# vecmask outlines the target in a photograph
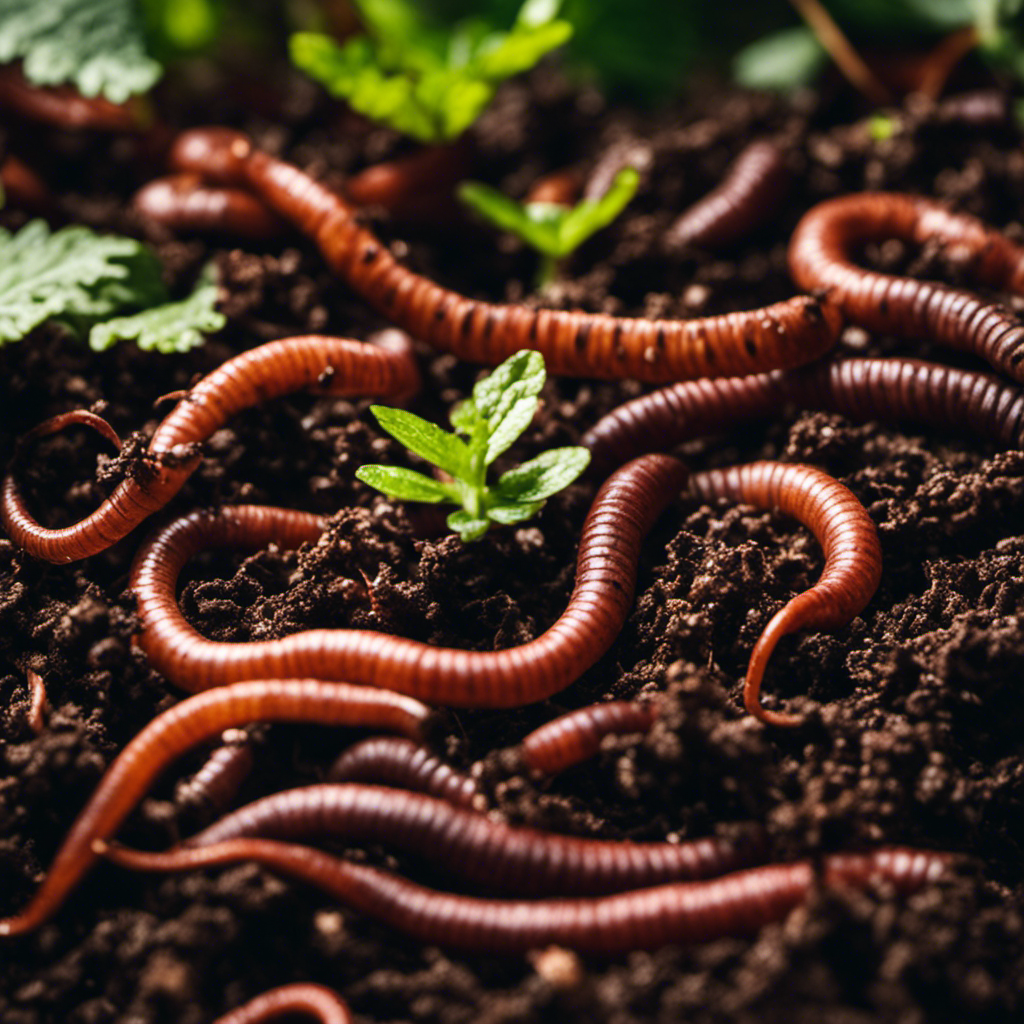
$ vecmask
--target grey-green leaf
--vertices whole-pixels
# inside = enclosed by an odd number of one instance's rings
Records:
[[[543,501],[508,504],[493,507],[487,510],[487,515],[490,520],[500,524],[506,525],[522,521],[530,518],[537,514],[544,505]]]
[[[358,479],[390,496],[401,500],[434,503],[457,500],[453,495],[452,489],[429,477],[406,468],[378,465],[368,465],[358,469],[355,474]]]
[[[590,460],[590,451],[581,447],[568,447],[550,450],[506,473],[499,479],[496,491],[506,502],[518,504],[544,500],[570,484],[584,471]]]
[[[472,515],[464,510],[460,510],[450,514],[447,518],[447,524],[451,530],[458,533],[463,542],[473,542],[483,537],[490,525],[489,521]]]
[[[467,474],[470,457],[469,449],[459,438],[436,425],[404,410],[372,405],[371,410],[381,427],[407,448],[455,477],[463,477]]]
[[[803,26],[780,31],[761,38],[742,49],[733,61],[733,75],[738,84],[748,88],[766,90],[787,91],[812,82],[827,61],[827,55],[812,31]]]

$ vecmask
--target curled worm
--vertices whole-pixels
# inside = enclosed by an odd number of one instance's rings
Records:
[[[148,218],[175,232],[215,233],[255,240],[276,237],[284,231],[284,223],[257,198],[245,190],[205,185],[197,175],[177,174],[153,180],[136,192],[132,200],[133,206]]]
[[[812,531],[825,552],[825,567],[818,583],[789,601],[766,625],[751,654],[744,686],[744,704],[749,713],[765,723],[780,726],[793,726],[801,723],[801,717],[766,710],[760,703],[760,690],[767,663],[778,641],[784,636],[805,628],[832,629],[843,625],[859,613],[873,596],[881,577],[882,553],[875,525],[855,496],[834,478],[812,466],[771,462],[756,462],[743,466],[705,471],[691,476],[691,489],[704,500],[724,498],[769,509],[776,508],[795,517]]]
[[[365,630],[331,629],[310,630],[275,640],[235,643],[207,641],[184,619],[175,592],[179,572],[190,557],[207,548],[258,548],[273,542],[289,548],[319,537],[323,521],[310,514],[269,507],[241,506],[222,509],[217,515],[194,511],[153,534],[136,557],[129,583],[137,598],[141,627],[139,642],[154,668],[181,687],[195,692],[246,678],[307,676],[382,686],[435,703],[465,707],[512,707],[541,700],[571,684],[611,646],[632,608],[639,553],[643,537],[686,482],[686,468],[675,458],[652,454],[620,468],[603,484],[585,520],[579,547],[575,585],[566,611],[544,634],[525,644],[502,651],[474,652],[445,648]]]
[[[374,737],[358,742],[340,755],[326,774],[329,782],[368,782],[425,793],[455,806],[470,809],[481,809],[479,805],[484,802],[473,778],[452,768],[424,746],[400,737]]]
[[[438,285],[400,265],[343,200],[298,169],[254,148],[244,135],[225,129],[195,129],[180,136],[171,154],[174,166],[224,183],[248,187],[315,241],[330,267],[390,321],[420,339],[473,363],[496,364],[524,347],[542,351],[550,373],[607,378],[631,377],[654,382],[745,373],[809,362],[833,346],[842,322],[837,310],[804,295],[757,310],[687,321],[630,319],[605,315],[503,305],[469,299]]]
[[[219,735],[223,730],[257,721],[286,721],[383,728],[420,739],[431,721],[431,710],[417,701],[389,691],[309,679],[247,681],[189,698],[158,716],[129,743],[106,772],[91,799],[73,825],[33,899],[21,914],[0,920],[0,936],[21,934],[32,930],[49,917],[95,861],[92,841],[110,837],[166,765],[195,745]]]
[[[853,262],[857,248],[865,244],[896,238],[915,245],[938,239],[979,284],[1013,292],[1024,293],[1024,250],[974,217],[952,212],[933,200],[895,193],[862,193],[825,201],[804,215],[792,237],[789,249],[790,273],[798,286],[812,292],[825,292],[853,322],[867,328],[900,336],[926,339],[980,356],[1000,371],[1021,383],[1024,379],[1024,323],[1009,310],[966,291],[939,284],[866,270]]]
[[[809,860],[752,868],[708,881],[680,882],[600,897],[523,900],[486,899],[438,892],[368,866],[344,861],[307,847],[259,839],[237,839],[208,847],[151,854],[97,843],[97,852],[125,867],[150,871],[181,871],[251,860],[271,870],[308,882],[342,902],[424,942],[491,953],[517,953],[554,944],[584,952],[609,955],[679,943],[700,942],[726,936],[752,934],[767,923],[781,920],[812,894],[820,878]],[[826,857],[820,879],[825,886],[862,888],[876,881],[888,883],[901,894],[909,894],[945,875],[950,859],[944,854],[893,847],[866,854],[842,854]]]
[[[351,1015],[345,1002],[335,992],[323,986],[311,983],[295,983],[273,989],[259,995],[241,1006],[218,1018],[213,1024],[261,1024],[284,1016],[303,1015],[316,1019],[321,1024],[353,1024]]]
[[[743,237],[775,214],[788,189],[791,177],[784,152],[773,142],[761,138],[746,146],[731,165],[719,186],[684,212],[668,229],[664,240],[669,249],[679,249],[691,246],[710,249],[722,248]]]
[[[564,714],[533,731],[524,738],[520,747],[523,761],[528,770],[547,775],[557,774],[595,755],[600,749],[602,740],[609,735],[622,735],[647,732],[657,717],[656,705],[622,701],[595,704]]]
[[[241,730],[233,729],[224,731],[221,737],[221,744],[212,752],[199,770],[190,778],[182,781],[175,787],[174,800],[179,807],[198,807],[218,813],[223,812],[236,796],[239,789],[252,770],[255,760],[248,734]]]
[[[591,450],[593,471],[599,473],[646,452],[666,450],[686,440],[734,427],[738,422],[770,416],[786,405],[838,412],[854,420],[917,421],[937,426],[965,426],[975,433],[1014,447],[1024,446],[1024,392],[990,375],[917,360],[895,358],[828,360],[812,366],[744,377],[678,383],[622,404],[596,423],[580,441]]]
[[[321,784],[272,794],[233,812],[186,841],[187,847],[202,847],[246,837],[288,840],[327,835],[347,841],[384,842],[421,856],[474,883],[516,893],[596,894],[650,886],[669,881],[712,877],[756,861],[763,852],[763,837],[759,834],[740,842],[709,837],[682,843],[657,842],[640,843],[565,836],[507,824],[420,793],[358,784]]]
[[[34,556],[52,562],[70,562],[104,551],[132,531],[146,517],[163,507],[180,489],[202,459],[198,446],[241,410],[260,402],[304,388],[321,387],[330,394],[405,396],[418,389],[418,371],[409,346],[398,342],[394,348],[337,338],[306,336],[270,342],[232,358],[195,385],[158,427],[149,443],[146,457],[131,476],[120,483],[96,511],[74,525],[59,529],[45,529],[30,514],[11,471],[5,476],[0,494],[3,526],[11,540]],[[82,412],[41,425],[35,432],[50,432],[68,422],[85,422],[84,418],[120,447],[116,434],[98,417]]]

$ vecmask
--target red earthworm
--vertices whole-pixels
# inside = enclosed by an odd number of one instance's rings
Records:
[[[73,824],[47,874],[27,908],[19,915],[0,920],[0,936],[28,933],[53,914],[97,858],[90,847],[94,840],[110,837],[157,776],[179,755],[225,730],[258,721],[284,721],[390,729],[418,739],[431,727],[432,711],[422,703],[389,691],[306,679],[258,680],[240,683],[186,699],[155,718],[121,752],[105,774],[89,802]]]
[[[839,305],[851,321],[866,328],[903,337],[923,338],[981,356],[997,369],[1021,383],[1024,379],[1024,324],[1012,312],[962,289],[866,270],[851,261],[855,249],[863,244],[895,238],[917,245],[934,239],[943,243],[981,285],[1024,293],[1024,250],[974,217],[951,211],[936,201],[897,193],[861,193],[828,200],[811,209],[799,223],[789,245],[790,272],[799,287],[828,294],[829,300]]]
[[[195,129],[180,136],[172,153],[172,163],[181,170],[194,171],[218,181],[248,187],[315,240],[330,267],[384,316],[416,337],[471,362],[496,364],[524,347],[542,351],[550,373],[609,378],[630,377],[655,382],[743,373],[809,362],[834,345],[842,320],[835,308],[803,295],[761,309],[688,321],[629,319],[606,315],[496,304],[469,299],[438,285],[399,264],[342,199],[298,169],[254,148],[245,136],[227,129]]]
[[[181,781],[175,788],[174,803],[180,807],[200,807],[221,814],[233,800],[242,784],[250,773],[255,762],[252,746],[247,733],[243,730],[233,729],[224,732],[220,738],[221,742],[197,772],[189,778]]]
[[[427,943],[491,953],[518,953],[556,943],[586,953],[613,955],[675,943],[700,942],[726,936],[751,934],[768,923],[781,920],[816,891],[819,875],[809,860],[752,868],[707,881],[679,882],[606,896],[533,900],[506,900],[463,896],[436,891],[368,866],[345,861],[307,847],[257,839],[239,839],[208,847],[152,854],[96,843],[97,851],[123,867],[151,871],[181,871],[248,861],[309,883],[356,910]],[[827,887],[862,888],[874,882],[886,883],[904,896],[945,875],[949,865],[948,854],[894,847],[865,854],[837,854],[825,858],[820,880]]]
[[[50,190],[37,173],[15,156],[8,153],[0,167],[0,184],[7,204],[34,212],[42,212],[50,209],[54,201]]]
[[[285,223],[256,197],[244,190],[205,185],[199,175],[177,174],[154,179],[136,192],[132,200],[133,206],[148,218],[175,232],[215,233],[255,240],[276,237],[285,231]]]
[[[399,737],[382,736],[370,738],[356,743],[338,757],[325,777],[331,782],[367,782],[422,792],[458,807],[470,809],[485,809],[486,803],[473,778],[453,768],[431,752],[427,747]]]
[[[663,882],[717,876],[755,861],[763,854],[763,835],[751,835],[741,842],[710,837],[682,843],[657,842],[641,843],[585,838],[549,833],[522,826],[511,826],[422,793],[357,784],[321,784],[277,793],[256,801],[220,819],[186,842],[187,847],[203,847],[241,838],[253,837],[291,841],[329,834],[349,842],[381,842],[421,856],[474,883],[517,893],[595,894],[652,886]]]
[[[564,714],[533,731],[523,739],[520,749],[525,766],[531,771],[549,775],[557,774],[595,755],[600,749],[602,741],[606,736],[647,732],[657,717],[657,707],[650,703],[646,704],[626,701],[613,701],[590,705]]]
[[[260,547],[272,542],[289,548],[319,537],[322,521],[310,514],[269,507],[241,506],[222,509],[217,515],[196,511],[158,530],[138,552],[129,583],[137,598],[142,631],[138,641],[154,669],[181,687],[195,692],[244,678],[308,676],[382,686],[435,703],[464,707],[512,707],[541,700],[571,684],[611,646],[632,608],[639,552],[643,537],[684,484],[688,472],[677,459],[658,455],[641,458],[617,471],[603,484],[585,520],[579,548],[575,586],[566,611],[544,634],[525,644],[501,651],[472,652],[440,647],[366,630],[338,629],[311,630],[274,640],[243,643],[216,642],[205,639],[183,618],[175,593],[177,578],[187,559],[205,548]]]
[[[789,187],[791,176],[784,151],[775,143],[765,138],[748,144],[729,167],[722,182],[712,191],[684,212],[669,228],[665,237],[666,246],[673,250],[691,246],[713,250],[723,248],[744,237],[775,214]]]
[[[581,177],[576,171],[569,169],[562,169],[543,176],[535,181],[526,195],[524,203],[543,203],[567,207],[573,206],[579,197],[582,185]]]
[[[353,1024],[351,1015],[345,1002],[332,990],[320,985],[311,983],[295,983],[273,989],[259,995],[241,1006],[218,1018],[212,1024],[260,1024],[280,1017],[302,1014],[316,1019],[322,1024]]]
[[[465,167],[472,158],[465,143],[426,147],[393,160],[372,165],[348,178],[344,186],[345,195],[353,204],[363,207],[383,207],[396,216],[422,213],[436,205],[446,192],[450,193],[456,183],[465,176]]]
[[[43,87],[30,84],[17,66],[0,67],[0,103],[25,118],[73,130],[86,129],[114,132],[135,132],[143,130],[151,119],[148,103],[142,97],[134,97],[125,104],[116,104],[101,96],[86,97],[70,86]]]
[[[45,721],[48,705],[45,683],[40,675],[31,670],[26,670],[26,680],[29,688],[30,698],[26,719],[30,729],[38,736],[45,730]]]
[[[30,515],[12,472],[7,473],[2,486],[2,523],[10,539],[34,556],[52,562],[69,562],[101,552],[123,538],[152,513],[163,507],[182,487],[202,458],[197,446],[225,424],[236,413],[257,403],[304,388],[319,387],[331,394],[406,396],[418,388],[418,371],[408,342],[396,342],[392,348],[345,339],[309,336],[270,342],[232,358],[197,383],[183,400],[161,422],[148,445],[147,456],[133,475],[121,482],[96,511],[72,526],[51,530],[43,527]],[[97,416],[88,421],[113,441],[117,435]],[[75,413],[68,422],[83,422],[93,414]],[[54,420],[31,433],[52,432]]]
[[[685,440],[732,428],[738,423],[775,414],[785,405],[838,412],[854,420],[918,421],[937,426],[964,426],[979,435],[989,437],[1009,446],[1024,447],[1024,396],[1020,389],[986,373],[980,373],[917,360],[894,358],[854,358],[824,361],[807,367],[743,377],[678,383],[625,403],[602,418],[581,437],[581,444],[592,450],[592,469],[597,474],[649,451],[669,449]]]
[[[748,712],[769,725],[788,726],[800,724],[801,717],[765,710],[760,703],[761,682],[769,659],[780,638],[803,628],[829,629],[842,626],[859,613],[873,596],[881,577],[882,553],[875,525],[855,496],[831,476],[812,466],[759,461],[747,465],[701,472],[690,477],[692,490],[704,500],[726,498],[764,508],[776,508],[791,515],[811,529],[825,552],[825,568],[817,583],[788,602],[766,625],[751,654],[744,687],[744,703]]]

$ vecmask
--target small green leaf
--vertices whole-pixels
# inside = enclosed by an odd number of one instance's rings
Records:
[[[567,255],[573,252],[582,242],[617,218],[636,193],[640,179],[639,174],[633,167],[625,167],[617,173],[608,190],[599,200],[584,200],[566,214],[561,223],[559,232],[560,250],[556,255]]]
[[[465,511],[461,510],[452,513],[448,516],[446,522],[450,529],[458,533],[464,544],[482,539],[489,527],[489,521],[472,515]]]
[[[402,500],[435,503],[446,501],[453,501],[453,489],[420,473],[405,468],[379,465],[368,465],[358,469],[355,475],[359,480],[392,497]]]
[[[520,350],[503,362],[488,376],[476,383],[473,390],[473,399],[480,413],[494,429],[514,404],[522,398],[538,395],[542,389],[546,378],[546,373],[543,356],[538,352],[531,350]]]
[[[455,477],[465,476],[470,461],[470,451],[460,439],[436,425],[407,411],[383,406],[371,406],[371,411],[382,428],[407,448]]]
[[[483,217],[500,229],[510,232],[540,252],[557,255],[559,246],[557,225],[565,211],[550,204],[520,204],[503,193],[479,182],[466,181],[458,185],[457,196]],[[531,207],[537,212],[537,216],[531,216]],[[553,218],[549,211],[557,211]]]
[[[501,454],[509,448],[531,423],[537,410],[538,401],[535,395],[528,395],[518,400],[506,413],[489,436],[484,457],[485,465],[489,465]]]
[[[761,38],[742,49],[733,61],[733,77],[739,85],[753,89],[780,91],[788,91],[807,84],[814,80],[827,61],[827,55],[810,28],[801,26],[783,30]]]
[[[472,398],[467,398],[452,408],[449,415],[451,424],[457,431],[470,436],[474,433],[477,424],[481,422],[481,417],[475,402]]]
[[[506,35],[496,34],[482,43],[471,65],[472,70],[483,79],[494,82],[500,81],[531,68],[546,54],[566,43],[572,35],[572,25],[566,21],[555,21],[548,24],[533,27],[520,23]]]
[[[499,479],[496,490],[501,497],[509,503],[520,503],[541,501],[563,489],[571,483],[584,471],[590,460],[590,451],[581,447],[567,447],[547,451],[526,463],[506,473]]]
[[[884,113],[876,113],[869,118],[868,125],[868,133],[873,140],[879,142],[888,140],[894,135],[897,127],[896,122],[892,116]]]
[[[545,505],[543,501],[514,504],[506,504],[492,507],[487,510],[487,517],[491,520],[504,526],[531,518]]]

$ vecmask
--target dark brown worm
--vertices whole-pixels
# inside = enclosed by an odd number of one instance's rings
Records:
[[[723,498],[768,509],[776,508],[796,518],[813,532],[825,552],[825,567],[816,585],[790,600],[766,625],[751,654],[744,686],[744,705],[750,713],[765,723],[780,726],[795,726],[803,720],[797,716],[770,711],[762,707],[759,693],[768,660],[781,637],[805,628],[832,629],[846,624],[868,604],[881,579],[882,553],[875,524],[855,496],[834,478],[812,466],[774,462],[756,462],[743,466],[705,471],[691,476],[691,489],[706,501]]]
[[[223,509],[217,514],[196,511],[161,528],[144,544],[133,565],[130,585],[137,598],[141,627],[140,644],[155,669],[185,690],[198,691],[243,679],[306,676],[382,686],[437,704],[465,707],[513,707],[541,700],[571,684],[613,644],[632,608],[638,559],[643,537],[685,484],[687,471],[679,460],[654,454],[620,468],[603,484],[585,520],[579,547],[575,585],[566,611],[544,634],[525,644],[501,651],[474,652],[440,647],[366,630],[313,629],[276,640],[237,643],[207,641],[185,620],[175,595],[178,576],[185,563],[197,552],[211,548],[260,548],[272,542],[290,549],[320,536],[323,522],[315,515],[270,507],[240,506]]]
[[[252,194],[240,189],[205,185],[199,176],[190,174],[176,174],[153,180],[135,193],[132,200],[133,206],[147,217],[174,232],[216,234],[258,240],[277,237],[287,230],[284,222]]]
[[[1024,447],[1024,393],[994,376],[916,360],[894,358],[872,359],[851,358],[818,363],[812,366],[745,377],[682,382],[619,405],[584,434],[580,442],[592,451],[592,468],[596,475],[644,453],[669,449],[684,441],[733,428],[744,421],[775,415],[788,404],[800,409],[818,409],[840,413],[854,420],[911,421],[937,426],[962,428],[1012,447]]]
[[[432,718],[431,710],[419,702],[389,691],[307,679],[248,681],[188,698],[157,717],[128,744],[106,772],[91,799],[73,825],[33,899],[21,914],[0,920],[0,935],[22,934],[33,929],[50,916],[97,859],[91,848],[94,840],[110,838],[155,778],[174,760],[194,746],[219,735],[223,730],[261,721],[284,721],[381,728],[421,739]]]
[[[8,108],[25,118],[73,130],[87,129],[114,132],[135,132],[145,129],[151,117],[146,101],[141,98],[134,98],[124,105],[116,104],[100,96],[88,98],[69,86],[44,87],[30,84],[17,66],[0,67],[0,105]]]
[[[665,237],[666,246],[672,250],[693,247],[712,250],[726,247],[747,235],[777,213],[789,187],[791,176],[784,151],[772,141],[761,139],[747,145],[729,167],[723,180],[715,189],[688,209],[669,227]]]
[[[446,193],[450,193],[456,183],[464,177],[466,166],[473,160],[465,143],[455,143],[450,145],[425,147],[403,157],[370,166],[347,179],[344,187],[347,198],[358,207],[385,207],[393,216],[420,215],[428,211],[431,206],[437,207]]]
[[[348,842],[381,842],[418,855],[475,884],[518,894],[597,894],[651,886],[669,881],[715,877],[763,858],[763,835],[751,835],[743,842],[708,837],[681,843],[660,842],[644,843],[582,838],[544,832],[522,826],[511,826],[422,793],[358,784],[321,784],[272,794],[231,813],[187,841],[187,847],[202,847],[247,837],[295,841],[328,834]]]
[[[0,167],[0,179],[6,204],[33,212],[45,212],[50,210],[54,203],[54,197],[45,183],[33,170],[15,156],[8,154]]]
[[[1024,249],[972,216],[951,211],[937,201],[896,193],[862,193],[829,200],[811,209],[799,223],[789,245],[790,273],[799,287],[818,293],[825,292],[853,322],[871,330],[907,337],[926,339],[979,356],[1018,382],[1024,382],[1024,323],[1010,311],[966,291],[944,285],[867,270],[852,262],[860,245],[895,238],[917,246],[933,240],[941,241],[976,281],[985,286],[1019,293],[1024,292]]]
[[[605,315],[495,304],[463,297],[403,267],[342,199],[298,169],[253,148],[247,137],[226,129],[197,129],[182,134],[172,151],[172,163],[179,169],[250,189],[316,241],[329,266],[384,316],[416,337],[473,363],[496,364],[525,347],[542,351],[550,373],[606,378],[630,377],[654,382],[745,373],[807,363],[833,346],[842,322],[836,309],[803,295],[761,309],[688,321],[629,319]]]
[[[622,701],[614,701],[592,705],[569,712],[538,728],[525,737],[520,748],[524,764],[531,771],[547,775],[557,774],[595,755],[600,749],[602,741],[606,736],[647,732],[657,717],[656,705]]]
[[[196,807],[222,814],[234,799],[243,783],[250,773],[255,762],[252,746],[247,733],[241,730],[233,729],[224,731],[221,737],[221,744],[213,751],[199,770],[191,777],[180,782],[175,788],[174,803],[183,808]]]
[[[311,983],[295,983],[276,988],[261,994],[241,1006],[218,1018],[212,1024],[261,1024],[284,1016],[303,1015],[314,1018],[322,1024],[353,1024],[351,1015],[345,1002],[329,988]]]
[[[455,806],[470,809],[485,809],[486,803],[473,778],[456,770],[432,753],[427,747],[399,737],[382,736],[370,738],[355,744],[339,756],[327,773],[328,782],[359,782],[374,783],[425,793]]]
[[[26,680],[30,693],[29,706],[26,716],[27,723],[32,732],[38,736],[45,730],[48,705],[45,683],[39,674],[31,670],[26,670]]]
[[[474,950],[483,953],[518,953],[556,943],[581,952],[614,955],[676,943],[702,942],[721,937],[752,934],[767,923],[781,920],[813,894],[819,881],[827,887],[863,888],[874,882],[889,884],[903,896],[943,877],[951,859],[945,854],[901,848],[885,849],[866,854],[839,854],[826,857],[820,877],[809,860],[754,868],[707,881],[679,882],[607,896],[532,900],[486,899],[438,892],[371,867],[345,861],[307,847],[257,839],[239,839],[208,847],[149,854],[96,843],[97,850],[122,866],[146,871],[182,871],[249,861],[309,883],[356,910],[427,943]]]
[[[71,562],[104,551],[129,533],[148,516],[163,507],[179,491],[201,460],[200,445],[238,412],[257,403],[301,389],[319,387],[329,394],[404,397],[418,389],[419,374],[408,343],[398,343],[392,348],[345,339],[309,336],[270,342],[236,356],[202,379],[160,424],[149,443],[147,457],[132,476],[122,481],[96,511],[72,526],[53,530],[42,527],[29,513],[12,472],[8,472],[2,484],[2,524],[11,540],[35,557],[57,563]],[[116,440],[116,435],[98,416],[92,419],[107,427],[103,435]],[[68,422],[81,422],[93,414],[75,413]],[[34,432],[52,432],[54,420]]]

